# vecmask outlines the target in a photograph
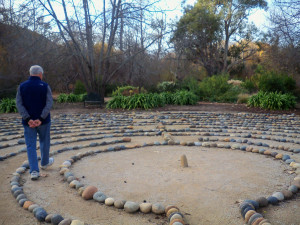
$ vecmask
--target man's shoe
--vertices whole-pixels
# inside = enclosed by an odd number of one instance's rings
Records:
[[[37,180],[39,177],[39,172],[35,171],[32,171],[31,174],[31,180]]]
[[[54,162],[54,158],[49,158],[49,161],[47,165],[41,166],[41,169],[45,170],[47,168],[53,164]]]

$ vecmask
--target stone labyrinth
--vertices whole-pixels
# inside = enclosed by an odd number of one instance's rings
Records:
[[[13,166],[9,174],[3,174],[1,196],[11,191],[13,204],[18,206],[18,211],[14,213],[23,215],[27,225],[31,221],[55,224],[166,224],[174,225],[245,224],[257,225],[280,224],[300,224],[300,205],[299,201],[300,179],[300,117],[295,115],[285,115],[238,113],[170,112],[129,112],[119,113],[69,114],[52,116],[50,155],[55,159],[54,166],[42,172],[39,181],[30,181],[25,142],[19,116],[11,116],[7,118],[0,118],[0,165],[2,172]],[[11,210],[5,208],[0,219],[1,224],[15,224],[3,215]],[[186,154],[188,166],[183,168],[180,159]],[[18,224],[24,224],[19,218]]]

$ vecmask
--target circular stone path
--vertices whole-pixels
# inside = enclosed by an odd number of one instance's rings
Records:
[[[66,180],[67,173],[62,173],[62,168],[66,168],[83,187],[94,186],[106,196],[114,199],[134,202],[138,204],[145,203],[160,205],[165,208],[169,205],[175,205],[179,210],[185,224],[195,225],[208,224],[245,224],[243,211],[248,205],[242,209],[244,200],[256,200],[261,197],[267,198],[273,195],[280,201],[274,205],[271,198],[268,205],[255,208],[253,202],[249,209],[253,209],[271,224],[300,224],[300,205],[298,188],[292,195],[281,200],[281,193],[299,184],[300,140],[300,117],[293,115],[253,114],[247,113],[158,112],[143,113],[116,113],[70,114],[53,116],[51,135],[51,154],[55,160],[54,166],[45,171],[41,171],[42,177],[37,181],[31,181],[26,166],[26,147],[24,143],[23,131],[18,117],[0,118],[0,168],[1,172],[0,185],[0,224],[37,224],[39,217],[19,206],[22,202],[15,200],[25,194],[26,198],[43,208],[47,214],[58,214],[70,221],[64,224],[76,224],[75,220],[91,224],[170,224],[167,213],[128,213],[121,209],[91,200],[85,200],[78,194],[78,190],[69,187],[72,180]],[[180,161],[181,155],[186,155],[189,167],[183,168]],[[259,221],[252,216],[251,225]],[[18,188],[23,190],[17,192]]]

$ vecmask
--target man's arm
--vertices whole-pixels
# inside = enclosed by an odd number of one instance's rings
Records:
[[[48,86],[47,93],[46,104],[40,116],[42,118],[40,119],[45,119],[47,117],[50,112],[50,110],[53,104],[53,101],[51,89],[49,85]]]
[[[17,91],[16,100],[16,106],[18,110],[18,111],[22,117],[23,120],[28,121],[29,121],[30,117],[29,113],[28,112],[24,106],[23,103],[22,97],[20,91],[20,86],[19,86]]]

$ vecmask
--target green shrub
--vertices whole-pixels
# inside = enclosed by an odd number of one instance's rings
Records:
[[[252,107],[259,107],[264,109],[277,110],[287,110],[295,107],[296,103],[296,97],[291,94],[287,93],[288,94],[283,94],[275,92],[263,92],[261,91],[254,95],[248,100],[248,105]]]
[[[78,95],[86,93],[86,89],[83,83],[79,80],[77,80],[75,84],[74,91],[72,92],[76,95]]]
[[[201,91],[199,83],[194,77],[188,77],[186,78],[180,83],[178,85],[182,91],[182,89],[185,90],[193,92],[199,99],[200,94],[201,96]]]
[[[242,88],[241,88],[238,86],[231,85],[231,86],[227,91],[222,94],[221,94],[218,96],[216,96],[216,101],[221,102],[231,102],[229,103],[237,102],[238,98],[238,95],[242,92]]]
[[[296,88],[296,81],[291,77],[285,74],[278,73],[274,71],[267,71],[260,68],[257,73],[255,78],[257,81],[257,86],[259,91],[268,92],[274,92],[289,93],[293,93]]]
[[[248,93],[253,93],[253,92],[257,91],[257,88],[254,82],[255,81],[249,80],[251,79],[247,79],[241,84],[241,88],[242,87],[246,90],[247,90]]]
[[[164,105],[164,101],[162,97],[158,94],[156,93],[142,94],[144,93],[140,94],[137,94],[130,96],[117,95],[111,100],[107,103],[106,107],[110,109],[115,109],[119,108],[126,109],[138,109],[136,108],[144,109],[148,109],[158,107],[160,107]]]
[[[74,93],[68,94],[63,93],[58,96],[57,101],[59,103],[64,103],[68,102],[70,103],[79,102],[83,102],[85,98],[87,95],[86,93],[82,94],[77,94],[79,95],[72,94]]]
[[[178,87],[175,82],[169,81],[163,81],[165,82],[158,83],[157,88],[158,92],[162,93],[163,92],[175,92],[178,88]]]
[[[224,74],[222,75],[213,75],[212,77],[208,77],[203,80],[199,85],[200,85],[200,89],[201,93],[200,94],[200,98],[201,100],[210,101],[217,101],[219,96],[223,95],[230,89],[232,85],[228,84],[227,81],[229,80],[229,76],[228,74]]]
[[[138,87],[128,86],[124,86],[122,87],[118,87],[114,92],[113,90],[112,96],[116,96],[121,95],[128,96],[132,95],[137,94],[139,93],[139,89]]]
[[[160,95],[164,102],[164,104],[170,105],[173,104],[173,94],[170,92],[163,92],[161,93],[160,94]]]
[[[1,100],[0,105],[0,112],[3,113],[8,113],[17,112],[16,104],[16,100],[11,98],[5,98]]]
[[[63,93],[59,95],[57,99],[57,102],[62,103],[67,102],[68,95]]]
[[[79,99],[78,95],[76,95],[72,93],[68,95],[67,98],[67,102],[73,103],[74,102],[78,102],[79,100]]]
[[[185,90],[181,90],[183,91],[178,91],[173,94],[173,104],[178,105],[195,105],[197,103],[198,99],[198,97],[192,92],[187,91]]]
[[[164,106],[165,104],[188,105],[193,105],[197,103],[197,97],[193,92],[185,91],[178,91],[174,93],[165,92],[158,94],[157,93],[137,94],[130,96],[117,95],[107,103],[106,107],[109,109],[115,109],[119,108],[124,109],[148,109],[160,107]]]
[[[79,94],[78,96],[78,100],[79,102],[83,102],[86,98],[87,97],[87,93],[82,93],[84,94]]]

